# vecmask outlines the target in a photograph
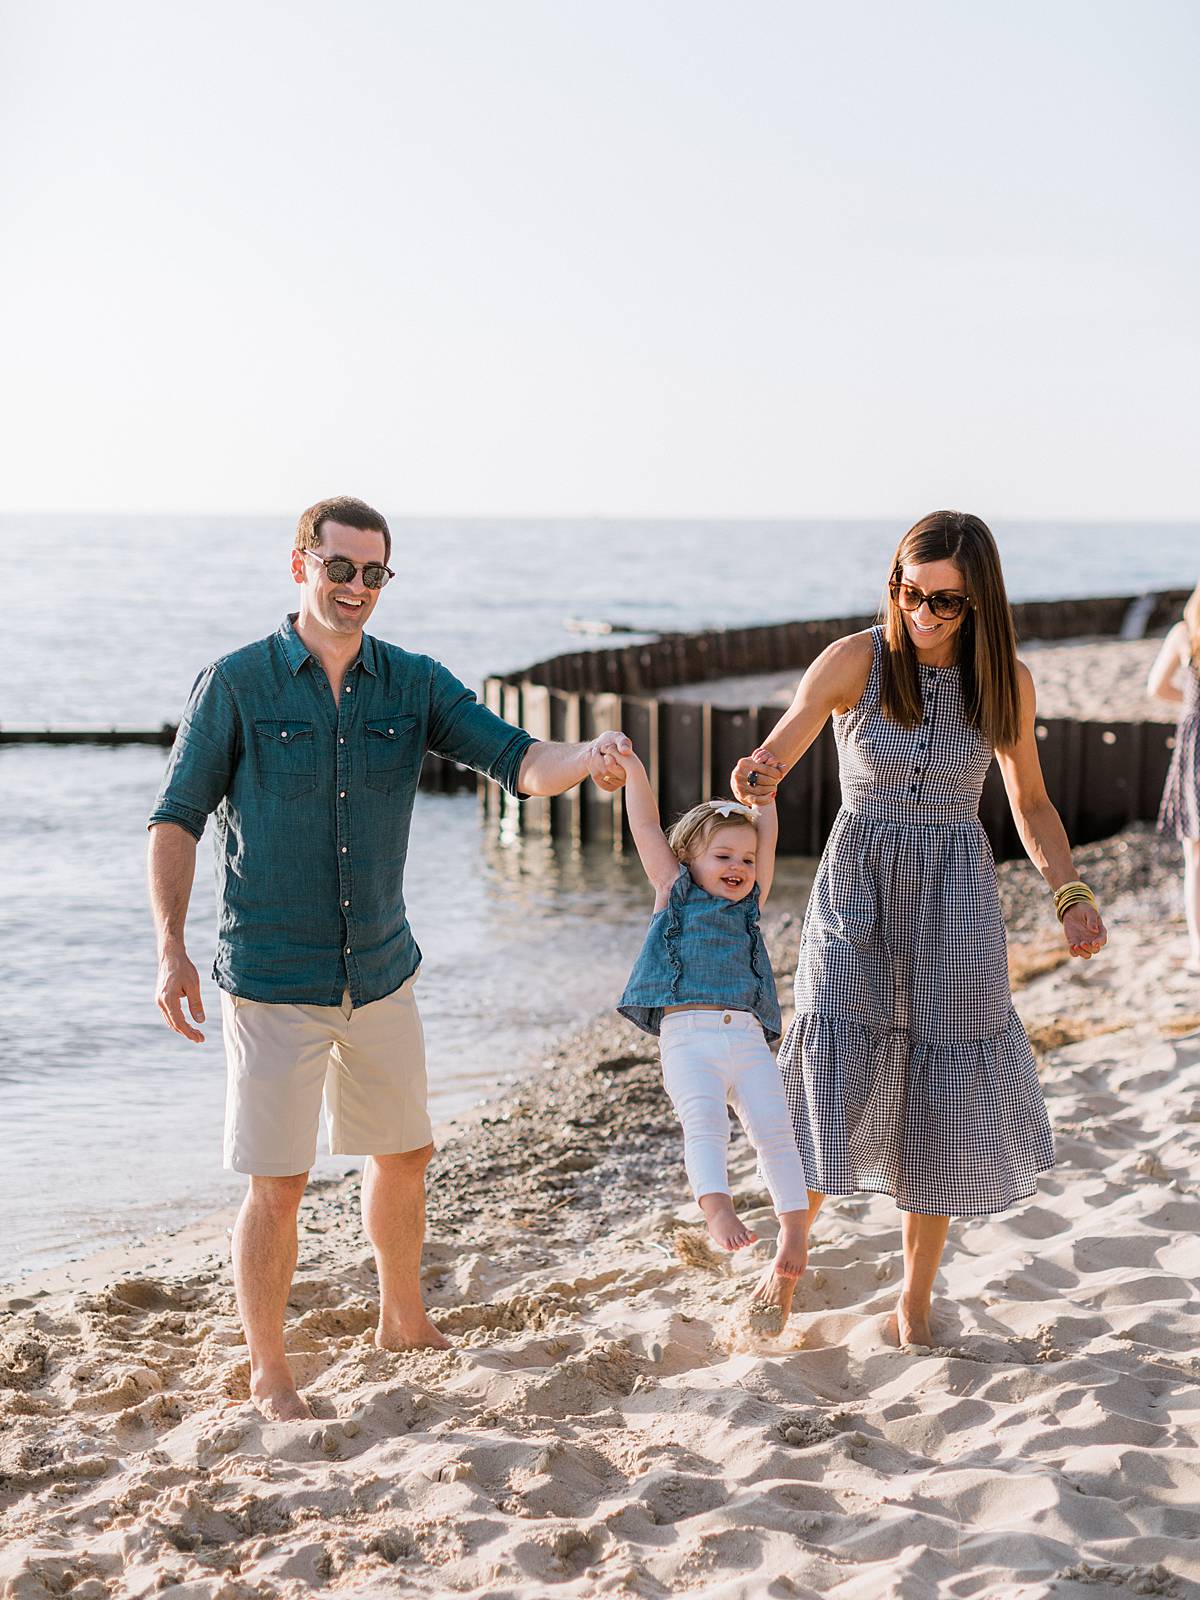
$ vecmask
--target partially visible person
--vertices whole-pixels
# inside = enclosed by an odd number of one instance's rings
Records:
[[[708,800],[692,808],[664,834],[645,768],[635,753],[617,756],[626,770],[626,811],[642,865],[654,891],[653,913],[644,943],[617,1009],[637,1026],[660,1039],[664,1084],[683,1129],[685,1169],[713,1241],[724,1250],[737,1251],[757,1238],[736,1214],[728,1179],[729,1105],[734,1109],[754,1149],[780,1225],[775,1258],[751,1303],[751,1322],[761,1332],[781,1330],[796,1282],[804,1270],[808,1183],[796,1143],[780,1076],[769,1043],[780,1038],[781,1022],[773,972],[758,920],[773,880],[778,821],[770,803],[755,810],[732,800]]]
[[[1200,584],[1186,603],[1183,619],[1171,628],[1149,673],[1148,694],[1181,707],[1173,751],[1158,818],[1159,830],[1174,834],[1181,842],[1184,856],[1183,879],[1184,902],[1189,948],[1186,971],[1200,977]]]
[[[759,750],[739,761],[730,780],[738,798],[755,805],[769,799],[833,716],[843,797],[808,901],[795,984],[796,1012],[778,1056],[802,1155],[814,1181],[808,1223],[825,1197],[865,1190],[892,1195],[903,1214],[904,1283],[889,1333],[902,1344],[934,1345],[932,1293],[951,1218],[998,1213],[1035,1193],[1038,1173],[1053,1166],[1054,1150],[1033,1054],[1010,995],[1004,930],[992,853],[978,816],[981,787],[995,757],[1022,842],[1049,887],[1070,954],[1089,960],[1107,940],[1092,890],[1076,879],[1066,833],[1045,788],[1037,749],[1033,679],[1018,657],[996,541],[978,517],[942,510],[920,520],[901,539],[888,571],[880,624],[832,643],[805,674],[793,701]]]
[[[289,565],[299,604],[274,633],[205,667],[193,688],[149,824],[149,880],[159,951],[157,1002],[166,1023],[186,1040],[200,1041],[204,1013],[198,975],[186,952],[184,931],[199,838],[214,813],[219,931],[213,975],[219,987],[228,1070],[224,1164],[250,1178],[233,1236],[233,1271],[250,1358],[251,1398],[269,1420],[308,1416],[284,1354],[283,1319],[297,1256],[296,1215],[314,1157],[323,1099],[332,1153],[365,1157],[361,1212],[379,1272],[380,1304],[376,1341],[383,1348],[444,1347],[448,1342],[427,1316],[418,1280],[424,1228],[424,1173],[432,1151],[423,1038],[413,988],[422,957],[406,918],[403,885],[411,815],[427,750],[482,771],[514,795],[557,795],[589,776],[609,792],[623,786],[627,738],[612,731],[587,744],[541,743],[492,714],[444,665],[363,632],[393,572],[391,535],[384,517],[359,499],[340,497],[319,502],[300,516]]]

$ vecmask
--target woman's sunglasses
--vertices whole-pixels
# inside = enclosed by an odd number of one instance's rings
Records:
[[[905,612],[915,613],[923,604],[927,604],[931,613],[940,620],[952,620],[959,617],[970,603],[968,595],[955,591],[936,591],[928,594],[917,586],[894,579],[889,587],[890,598]]]
[[[322,564],[330,581],[335,584],[347,584],[353,581],[360,568],[348,558],[341,556],[323,557],[309,548],[303,552]],[[396,574],[381,562],[366,562],[361,567],[363,584],[368,590],[379,590]]]

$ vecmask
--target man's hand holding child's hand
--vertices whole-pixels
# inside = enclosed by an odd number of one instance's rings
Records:
[[[599,735],[587,749],[588,774],[603,791],[611,793],[624,786],[626,779],[626,770],[619,757],[633,754],[632,742],[621,731],[613,730]]]

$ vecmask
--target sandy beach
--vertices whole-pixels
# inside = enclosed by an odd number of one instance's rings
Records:
[[[649,1041],[618,1018],[599,1020],[570,1040],[516,1093],[450,1132],[433,1165],[424,1277],[436,1321],[457,1342],[450,1353],[385,1354],[372,1345],[374,1275],[357,1223],[354,1180],[313,1188],[302,1209],[300,1267],[289,1309],[288,1346],[316,1419],[266,1425],[246,1402],[246,1363],[225,1261],[227,1218],[216,1218],[154,1248],[121,1252],[24,1282],[7,1298],[0,1363],[1,1594],[10,1600],[155,1595],[204,1600],[321,1594],[514,1596],[687,1593],[718,1596],[1079,1597],[1200,1594],[1200,1298],[1200,986],[1182,973],[1174,845],[1140,829],[1079,852],[1080,867],[1101,893],[1115,933],[1109,954],[1091,965],[1061,962],[1048,900],[1027,864],[1002,867],[1018,1002],[1039,1052],[1061,1160],[1031,1200],[992,1220],[953,1223],[941,1283],[940,1347],[891,1349],[882,1332],[899,1280],[897,1214],[889,1201],[864,1195],[826,1208],[787,1331],[771,1341],[748,1334],[741,1311],[775,1225],[739,1134],[732,1149],[735,1191],[764,1242],[735,1261],[709,1250],[684,1185],[679,1143]],[[773,958],[786,996],[802,907],[767,919]]]
[[[1017,651],[1029,667],[1035,681],[1039,715],[1048,718],[1072,718],[1117,721],[1176,721],[1176,708],[1145,694],[1146,677],[1162,643],[1161,637],[1127,641],[1097,637],[1059,641],[1022,641]],[[671,689],[669,698],[727,706],[785,706],[790,702],[801,674],[793,671],[719,680]]]

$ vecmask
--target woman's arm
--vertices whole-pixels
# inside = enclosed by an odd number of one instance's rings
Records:
[[[769,764],[752,756],[740,759],[731,776],[731,786],[736,797],[745,804],[770,802],[781,779],[797,763],[817,737],[829,716],[858,704],[870,676],[873,648],[869,630],[837,640],[823,651],[804,674],[790,707],[771,731],[757,756],[769,751],[776,762]],[[752,787],[748,780],[753,772],[757,780]]]
[[[678,874],[679,862],[662,831],[657,803],[644,767],[639,757],[631,751],[617,753],[614,758],[623,766],[625,774],[625,807],[636,847],[645,872],[655,890],[655,912],[665,906]]]
[[[765,905],[773,883],[778,833],[778,814],[774,802],[761,803],[757,809],[756,831],[757,835],[756,877],[759,888],[759,906]]]
[[[1184,697],[1181,679],[1189,652],[1189,638],[1186,625],[1181,622],[1174,625],[1167,635],[1151,669],[1147,682],[1147,693],[1152,697],[1173,703],[1182,703]]]
[[[1036,696],[1032,677],[1025,664],[1017,663],[1021,700],[1020,734],[1015,745],[996,754],[1016,826],[1027,853],[1052,890],[1077,878],[1069,843],[1060,818],[1045,789],[1036,740]],[[1071,907],[1063,918],[1063,930],[1072,954],[1088,959],[1107,943],[1107,933],[1097,910],[1087,903]]]

